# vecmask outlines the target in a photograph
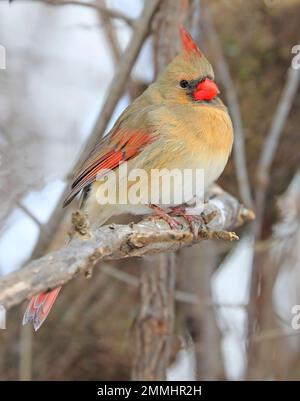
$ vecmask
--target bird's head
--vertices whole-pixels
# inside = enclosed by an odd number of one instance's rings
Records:
[[[214,73],[212,67],[189,33],[181,26],[180,33],[182,50],[166,68],[158,80],[160,91],[164,98],[182,103],[195,102],[210,102],[218,96],[219,90],[214,80]]]

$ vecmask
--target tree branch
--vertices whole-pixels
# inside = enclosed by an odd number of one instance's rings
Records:
[[[98,0],[98,4],[99,4],[105,9],[98,12],[99,21],[103,27],[104,33],[110,46],[110,48],[115,65],[118,65],[122,59],[122,49],[118,37],[115,27],[109,14],[104,11],[107,6],[105,0]],[[127,85],[128,91],[132,100],[140,93],[138,91],[139,87],[139,83],[133,80],[133,78],[129,76],[127,81]]]
[[[82,1],[76,0],[37,0],[48,5],[55,6],[80,6],[90,8],[101,12],[106,14],[110,18],[123,20],[124,22],[130,26],[133,26],[134,22],[134,20],[122,12],[117,10],[110,9],[101,5],[101,4]]]
[[[196,238],[192,235],[185,220],[181,219],[182,230],[170,230],[164,221],[155,222],[148,220],[143,220],[137,224],[105,226],[93,231],[88,230],[84,224],[79,225],[77,220],[75,225],[76,233],[67,245],[41,258],[31,262],[23,268],[0,279],[0,304],[7,308],[17,304],[36,293],[65,284],[78,274],[87,272],[101,260],[112,260],[157,253],[174,251],[180,248],[193,245],[205,239],[222,239],[231,241],[239,238],[235,234],[226,230],[240,225],[254,218],[253,212],[247,209],[231,196],[218,187],[214,187],[210,192],[210,201],[204,206],[203,217],[207,224],[200,226]],[[82,217],[82,213],[77,212],[77,216]]]
[[[175,273],[175,253],[167,255],[163,254],[145,258],[144,265],[144,270],[141,279],[141,306],[135,322],[136,329],[135,334],[136,341],[133,361],[132,380],[166,380],[166,374],[169,364],[172,346],[172,340],[174,321],[174,315]]]
[[[245,137],[241,113],[237,95],[233,81],[230,72],[229,67],[224,55],[218,34],[215,27],[208,5],[206,7],[202,7],[204,14],[203,22],[208,41],[210,41],[216,55],[217,60],[216,67],[218,73],[218,77],[224,87],[226,98],[232,119],[234,130],[234,146],[233,146],[236,176],[239,188],[239,192],[242,200],[248,207],[253,207],[254,203],[252,198],[251,189],[247,167],[245,143]]]
[[[255,200],[255,208],[257,213],[256,228],[256,235],[260,237],[265,206],[266,193],[269,185],[270,177],[270,171],[273,160],[278,147],[279,141],[284,129],[285,124],[297,93],[300,81],[300,70],[296,70],[290,67],[287,73],[287,78],[272,123],[269,133],[268,133],[264,143],[258,164],[256,175],[257,184]]]

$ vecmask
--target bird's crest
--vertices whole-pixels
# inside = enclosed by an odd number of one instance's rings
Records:
[[[201,52],[197,45],[188,31],[182,26],[180,26],[180,33],[182,48],[183,49],[185,53],[189,54],[193,53],[198,55],[200,57],[202,56]]]

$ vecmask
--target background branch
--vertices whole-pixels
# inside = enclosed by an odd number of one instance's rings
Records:
[[[256,175],[257,184],[255,198],[255,205],[257,217],[255,224],[256,228],[256,234],[259,238],[261,232],[263,216],[264,214],[266,193],[269,185],[270,177],[270,170],[279,142],[280,136],[282,135],[286,121],[298,90],[300,79],[300,69],[297,70],[290,67],[287,73],[287,77],[280,100],[278,104],[270,130],[265,140],[258,163]]]
[[[219,79],[225,90],[225,94],[234,128],[234,143],[233,148],[235,165],[235,169],[241,200],[249,207],[253,207],[253,202],[247,166],[245,143],[245,137],[241,113],[234,83],[231,76],[228,64],[223,53],[222,46],[209,9],[209,5],[207,5],[201,9],[203,9],[203,25],[207,38],[208,42],[210,42],[216,56],[216,63],[217,79]]]
[[[288,70],[287,77],[272,123],[270,130],[266,137],[259,160],[256,174],[257,186],[255,196],[255,208],[257,215],[256,220],[252,227],[254,236],[257,240],[261,239],[265,208],[266,196],[270,181],[271,166],[279,144],[279,140],[283,132],[285,124],[296,95],[298,89],[300,78],[300,70],[294,70],[291,66]],[[272,277],[270,273],[266,274],[264,265],[271,266],[270,263],[266,263],[264,259],[268,258],[268,251],[264,258],[262,253],[255,252],[253,263],[250,286],[250,299],[248,312],[249,330],[249,339],[250,337],[248,352],[249,357],[248,376],[256,367],[255,362],[256,358],[255,345],[253,346],[251,339],[260,329],[266,320],[264,315],[271,316],[266,303],[261,301],[272,293],[274,284],[277,274],[275,268],[271,268]],[[259,287],[261,291],[256,291]]]
[[[109,17],[114,19],[118,19],[122,20],[128,24],[129,26],[133,26],[134,22],[134,20],[122,12],[117,10],[110,9],[102,5],[95,2],[89,2],[73,0],[37,0],[40,2],[53,6],[80,6],[90,8],[100,12],[103,13]]]
[[[174,307],[175,271],[175,254],[173,253],[168,257],[164,254],[153,256],[149,256],[144,259],[144,272],[141,279],[141,304],[138,316],[134,325],[139,327],[135,331],[136,338],[132,377],[133,380],[165,380],[171,353],[174,318]]]

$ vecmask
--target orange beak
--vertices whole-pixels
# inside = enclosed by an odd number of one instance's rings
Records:
[[[205,79],[199,83],[193,95],[194,95],[194,100],[197,101],[204,100],[208,101],[211,100],[217,96],[220,92],[216,84],[213,80],[207,78]]]

